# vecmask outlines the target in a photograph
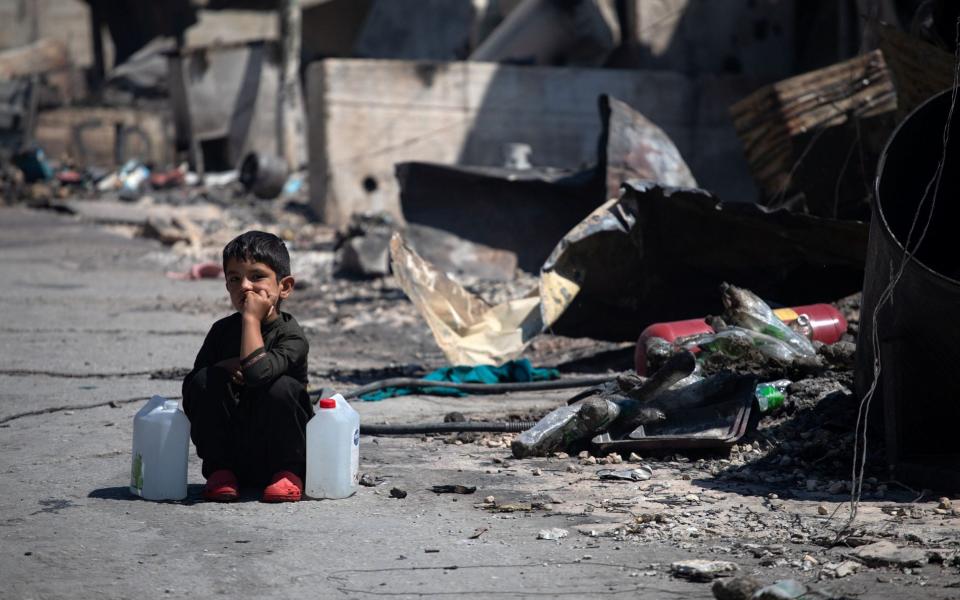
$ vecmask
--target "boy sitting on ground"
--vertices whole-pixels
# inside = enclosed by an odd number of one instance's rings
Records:
[[[251,231],[234,238],[223,250],[223,266],[229,298],[237,312],[214,323],[197,355],[194,367],[183,382],[183,408],[191,423],[191,437],[202,460],[202,472],[207,481],[202,495],[209,501],[230,501],[237,498],[240,484],[266,487],[261,498],[265,502],[299,501],[302,495],[306,456],[305,426],[314,413],[306,390],[308,342],[295,318],[279,309],[281,302],[291,295],[294,285],[288,252],[281,238],[265,232]]]

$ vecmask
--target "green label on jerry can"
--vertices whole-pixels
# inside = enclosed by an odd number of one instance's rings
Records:
[[[143,483],[143,465],[142,456],[140,453],[136,453],[133,458],[131,470],[131,481],[130,486],[132,491],[138,495],[142,495]]]

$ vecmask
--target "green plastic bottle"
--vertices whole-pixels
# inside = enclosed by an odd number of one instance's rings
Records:
[[[786,398],[786,390],[792,382],[788,378],[771,382],[758,384],[755,391],[755,396],[757,400],[759,408],[762,413],[768,413],[783,405]]]

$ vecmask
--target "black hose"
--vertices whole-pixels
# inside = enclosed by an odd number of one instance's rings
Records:
[[[366,425],[361,424],[360,433],[366,435],[387,435],[410,434],[443,433],[476,432],[506,432],[517,433],[527,430],[535,425],[536,421],[483,422],[478,421],[467,421],[463,422],[425,423],[399,424],[395,425],[383,424]]]
[[[499,394],[515,391],[550,390],[593,386],[603,384],[616,378],[611,375],[601,376],[576,378],[547,381],[504,383],[487,384],[481,383],[462,383],[443,381],[436,381],[414,378],[392,378],[369,384],[343,394],[346,399],[358,397],[371,392],[386,388],[397,387],[417,388],[434,387],[440,387],[456,389],[461,391],[478,393]]]

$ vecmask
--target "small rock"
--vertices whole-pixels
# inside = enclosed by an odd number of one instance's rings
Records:
[[[829,563],[825,566],[824,573],[827,577],[840,578],[844,578],[857,572],[862,567],[861,563],[847,560],[840,563]]]
[[[608,457],[600,457],[596,459],[596,464],[605,465],[610,464],[610,461]]]
[[[590,457],[589,451],[585,450],[583,451],[582,451],[578,454],[578,458],[583,459]]]
[[[775,500],[779,499],[779,495],[775,493],[771,493],[769,494],[768,495],[768,499]]]
[[[443,421],[446,423],[461,422],[466,422],[467,420],[466,416],[460,412],[454,411],[448,413],[444,415]]]
[[[582,458],[581,457],[580,464],[585,465],[596,465],[598,461],[597,461],[596,457],[590,456],[586,456],[588,457]]]
[[[542,470],[539,468],[534,468],[533,470],[532,468],[531,474],[534,476],[541,476],[542,474]]]
[[[617,453],[610,453],[607,458],[610,464],[619,464],[623,463],[623,459],[621,455]]]
[[[533,510],[533,504],[529,502],[523,502],[517,501],[515,502],[506,502],[496,505],[496,511],[503,513],[525,512],[529,512]]]
[[[820,504],[817,509],[818,514],[821,515],[825,515],[829,514],[829,510],[827,506],[823,504]]]
[[[755,592],[761,588],[763,584],[755,579],[746,577],[738,577],[726,580],[719,580],[714,583],[712,587],[712,592],[716,600],[750,600]]]
[[[619,523],[593,523],[595,524],[578,525],[574,526],[574,529],[584,535],[591,537],[614,537],[625,529],[625,524]]]
[[[433,493],[438,494],[461,494],[465,495],[474,493],[477,489],[477,486],[473,485],[447,484],[449,485],[436,485],[430,488]]]
[[[902,568],[921,567],[926,560],[926,553],[921,549],[906,547],[899,547],[888,541],[881,541],[860,547],[853,552],[853,556],[871,566],[894,566]]]
[[[829,486],[828,491],[831,494],[840,494],[845,490],[846,486],[846,482],[840,481],[835,481]]]
[[[864,546],[875,543],[880,540],[876,539],[878,538],[863,536],[850,536],[846,538],[845,543],[847,547],[854,548]]]
[[[566,471],[572,473],[580,473],[584,472],[582,467],[578,465],[573,463],[569,463],[566,468]]]
[[[565,452],[556,452],[555,454],[554,452],[554,457],[562,460],[565,459],[569,458],[569,454]]]
[[[902,537],[905,541],[912,542],[922,545],[927,544],[927,539],[916,533],[908,532],[902,533]],[[877,539],[873,541],[878,541]]]
[[[361,475],[359,481],[359,485],[367,487],[374,487],[376,484],[375,478],[367,473]]]
[[[738,568],[736,564],[728,561],[694,559],[673,562],[671,565],[671,571],[674,576],[688,579],[696,581],[709,581],[715,578],[737,570]]]
[[[491,504],[495,503],[495,497],[491,495],[484,497],[484,503]]]
[[[399,488],[395,487],[390,490],[390,497],[398,499],[402,499],[407,497],[407,492]]]
[[[641,457],[637,454],[633,452],[631,452],[628,457],[628,462],[634,463],[638,463],[643,461],[642,457]]]
[[[926,551],[927,555],[928,563],[933,564],[945,564],[949,561],[955,563],[957,560],[950,561],[951,556],[953,555],[951,550],[943,549],[929,549]]]
[[[689,494],[684,497],[685,502],[686,501],[692,503],[699,503],[700,499],[697,495],[693,494]]]
[[[558,540],[568,536],[568,531],[561,528],[552,528],[538,531],[537,539],[546,540]]]
[[[941,497],[939,500],[938,508],[945,511],[951,511],[953,508],[952,502],[949,498],[945,497]]]
[[[630,469],[622,470],[602,469],[597,471],[597,475],[600,479],[605,480],[643,481],[651,478],[652,472],[649,467],[645,466]]]

